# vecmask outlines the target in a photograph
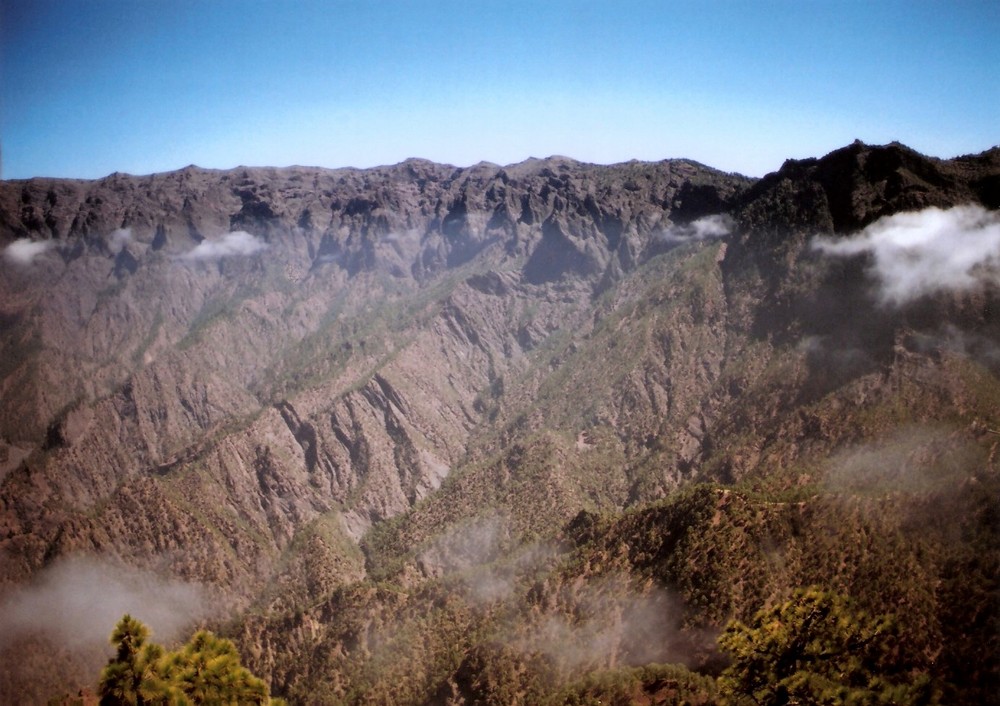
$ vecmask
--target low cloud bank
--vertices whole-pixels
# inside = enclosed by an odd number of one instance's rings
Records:
[[[934,207],[917,212],[901,213],[879,219],[858,234],[842,239],[818,237],[811,244],[815,250],[831,256],[846,257],[867,254],[872,257],[871,271],[879,285],[879,297],[883,304],[899,306],[923,296],[946,291],[963,291],[973,289],[989,282],[1000,283],[1000,214],[976,205],[966,205],[944,210]]]
[[[36,241],[27,238],[16,239],[4,249],[3,254],[4,259],[11,264],[25,266],[30,265],[40,256],[55,246],[55,242],[50,240]]]
[[[261,239],[245,231],[234,231],[214,240],[204,240],[192,249],[180,256],[180,260],[191,261],[211,261],[233,256],[248,256],[268,248],[267,244]]]
[[[662,241],[670,243],[682,243],[723,238],[731,233],[734,227],[734,220],[726,214],[715,214],[700,218],[688,224],[671,226],[659,237]]]
[[[182,637],[181,631],[209,615],[209,600],[205,588],[91,557],[71,557],[59,561],[44,571],[30,584],[13,590],[0,603],[0,649],[5,649],[18,639],[26,637],[44,637],[63,647],[78,649],[106,644],[114,626],[124,613],[129,613],[149,626],[160,643]]]

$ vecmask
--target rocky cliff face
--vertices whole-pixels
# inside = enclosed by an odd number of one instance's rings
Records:
[[[1000,332],[993,258],[977,262],[970,286],[923,291],[904,301],[880,300],[876,250],[841,256],[816,237],[849,237],[897,213],[973,205],[987,232],[1000,202],[1000,151],[942,162],[901,147],[855,144],[816,160],[790,162],[758,182],[685,161],[595,166],[560,158],[462,169],[415,160],[373,170],[241,169],[219,172],[191,168],[147,178],[116,174],[93,183],[43,179],[0,183],[0,473],[0,577],[9,596],[69,555],[112,556],[128,565],[210,587],[240,611],[253,605],[293,631],[296,649],[338,648],[345,661],[374,650],[336,632],[337,599],[368,617],[392,609],[397,598],[365,593],[365,576],[388,577],[411,589],[452,576],[457,567],[507,556],[531,537],[551,536],[580,512],[644,506],[693,481],[797,483],[796,473],[846,443],[874,438],[905,422],[935,423],[986,448],[999,421],[991,404]],[[250,621],[242,634],[257,666],[292,689],[351,672],[343,663],[311,678],[288,667],[268,629]],[[473,547],[449,539],[472,525],[484,538]]]
[[[5,243],[28,237],[43,250],[28,261],[5,262],[5,402],[0,430],[12,461],[7,483],[33,485],[58,472],[52,488],[20,489],[20,495],[61,500],[59,509],[11,507],[9,538],[36,549],[15,552],[22,571],[29,572],[65,549],[91,545],[108,523],[77,520],[72,516],[105,501],[133,483],[182,477],[194,465],[210,467],[209,496],[222,491],[274,549],[284,546],[298,526],[339,503],[355,539],[371,522],[397,514],[434,489],[466,452],[468,434],[482,421],[477,398],[551,333],[583,316],[596,287],[635,266],[672,222],[716,211],[748,182],[684,162],[599,168],[556,158],[502,169],[488,164],[464,170],[417,161],[371,171],[255,170],[216,173],[195,169],[143,178],[117,175],[92,183],[34,181],[4,185]],[[111,542],[135,545],[137,535],[124,525]],[[153,536],[133,548],[143,553],[170,540]]]

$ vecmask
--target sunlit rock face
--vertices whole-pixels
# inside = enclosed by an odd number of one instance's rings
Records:
[[[55,495],[69,502],[58,510],[71,515],[106,500],[130,483],[176,476],[195,463],[213,466],[213,492],[224,492],[276,548],[285,544],[299,525],[340,503],[355,538],[373,521],[396,515],[435,488],[465,453],[469,433],[482,422],[477,397],[571,316],[582,316],[597,286],[636,266],[679,212],[689,219],[738,195],[750,181],[685,162],[598,167],[555,157],[502,168],[484,163],[465,170],[416,160],[374,170],[251,169],[217,172],[193,168],[144,178],[118,174],[96,182],[31,181],[3,186],[5,399],[0,426],[11,473],[26,454],[25,477],[59,467]],[[68,543],[66,517],[47,520],[52,537],[36,527],[41,554],[17,553],[24,572],[40,564],[53,541]],[[693,179],[699,182],[701,200],[684,201]],[[237,561],[236,573],[256,574],[261,567]],[[89,526],[72,539],[88,544]]]
[[[464,169],[417,160],[375,169],[188,169],[149,176],[114,175],[98,181],[37,180],[0,182],[0,598],[18,595],[63,558],[113,559],[122,575],[152,575],[191,588],[222,617],[250,608],[278,616],[300,610],[293,634],[300,648],[330,631],[336,606],[300,613],[375,574],[413,590],[506,557],[531,556],[523,566],[546,566],[562,551],[554,544],[525,549],[524,537],[553,537],[581,512],[645,506],[694,481],[740,482],[809,466],[844,445],[889,433],[888,407],[903,404],[937,450],[960,449],[972,459],[996,426],[984,397],[1000,363],[995,209],[1000,205],[1000,151],[946,161],[927,158],[897,144],[875,148],[857,143],[818,159],[787,162],[779,171],[755,181],[685,160],[598,166],[557,157],[502,167],[484,163]],[[307,684],[269,643],[271,626],[250,621],[242,634],[257,667],[292,684]],[[409,564],[398,548],[363,542],[389,519],[402,517],[398,539],[417,553]],[[85,678],[78,672],[49,676],[35,663],[4,678],[20,690],[29,676],[44,686]],[[516,580],[489,572],[483,595],[513,595]],[[375,611],[386,596],[349,600]],[[636,599],[638,605],[659,605],[656,592]],[[354,642],[337,638],[347,661]]]

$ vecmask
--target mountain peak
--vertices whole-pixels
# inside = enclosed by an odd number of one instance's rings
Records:
[[[857,230],[885,215],[903,210],[917,210],[931,206],[945,207],[963,202],[996,203],[998,196],[993,174],[996,168],[986,153],[962,160],[946,160],[926,156],[899,142],[882,145],[869,145],[858,140],[818,158],[787,159],[780,169],[762,178],[746,196],[749,202],[767,193],[792,187],[801,194],[801,199],[807,200],[821,193],[826,204],[831,229],[836,232],[849,232]]]

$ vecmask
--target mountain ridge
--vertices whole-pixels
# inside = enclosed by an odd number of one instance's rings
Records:
[[[758,181],[683,160],[601,166],[558,159],[458,168],[416,160],[365,170],[240,168],[215,172],[191,168],[145,177],[115,175],[91,182],[40,180],[0,183],[0,245],[5,246],[0,306],[3,474],[0,480],[0,577],[7,596],[72,555],[113,556],[133,567],[212,587],[244,618],[232,630],[274,693],[304,695],[321,683],[349,679],[390,689],[393,671],[378,676],[373,646],[351,633],[400,609],[417,636],[420,606],[486,632],[525,572],[554,570],[566,556],[558,541],[582,513],[642,512],[701,482],[786,495],[829,474],[824,460],[857,443],[909,449],[931,470],[951,448],[989,485],[994,477],[996,364],[991,341],[1000,340],[996,282],[987,276],[969,290],[933,292],[895,306],[879,302],[871,254],[842,259],[815,249],[819,238],[848,238],[900,213],[998,207],[1000,149],[950,161],[927,158],[897,144],[877,147],[854,143],[819,159],[790,161]],[[465,572],[508,561],[510,579],[484,616],[444,591]],[[693,563],[653,571],[654,579],[683,594],[691,624],[716,630],[725,614],[692,607],[702,594]],[[441,643],[455,704],[485,643],[465,644],[457,658]],[[293,623],[303,655],[333,649],[337,664],[298,666],[273,631]],[[527,600],[543,613],[565,603],[565,579],[554,575]],[[743,617],[785,589],[778,585],[737,595],[732,604]],[[410,701],[444,703],[442,673],[430,673]],[[598,566],[616,549],[580,539],[578,548]],[[919,440],[895,436],[897,427],[930,430]],[[522,566],[517,560],[536,542],[548,547]],[[351,701],[349,685],[330,690],[331,702]],[[696,517],[725,511],[703,497]],[[884,595],[865,593],[872,609],[888,605]],[[25,674],[11,674],[7,686],[25,690]],[[642,574],[635,557],[620,567]]]

